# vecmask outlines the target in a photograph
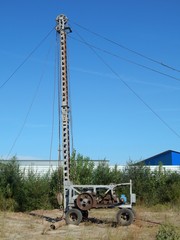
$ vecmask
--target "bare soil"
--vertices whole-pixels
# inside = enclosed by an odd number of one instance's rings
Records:
[[[132,225],[125,227],[117,226],[115,219],[117,209],[90,210],[89,215],[89,219],[86,221],[81,223],[77,226],[73,225],[66,225],[65,221],[56,221],[63,216],[63,212],[57,209],[49,211],[42,210],[34,211],[30,213],[22,213],[0,212],[0,239],[4,240],[7,239],[20,239],[27,240],[25,239],[40,240],[54,240],[58,239],[65,240],[74,240],[72,239],[81,240],[134,240],[134,239],[138,240],[155,239],[155,237],[161,224],[168,223],[180,228],[180,212],[177,210],[168,209],[164,210],[160,209],[150,209],[138,207],[136,209],[136,220]],[[56,227],[53,231],[52,225]]]

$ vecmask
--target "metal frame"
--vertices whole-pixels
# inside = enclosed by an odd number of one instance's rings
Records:
[[[89,193],[93,196],[94,202],[91,208],[105,208],[118,206],[121,208],[129,208],[131,209],[133,205],[136,201],[135,196],[136,195],[132,193],[132,182],[131,179],[129,183],[112,184],[108,185],[75,185],[70,183],[68,187],[67,185],[66,188],[68,192],[68,198],[66,203],[67,205],[67,209],[70,209],[78,206],[76,202],[79,195],[83,193]],[[118,196],[117,197],[117,201],[111,202],[113,201],[109,201],[109,203],[105,204],[98,204],[97,200],[98,196],[97,193],[99,190],[100,189],[104,189],[104,195],[105,197],[108,193],[112,195],[110,196],[113,196],[113,194],[118,188],[122,187],[125,186],[129,187],[129,194],[130,198],[128,202],[124,204],[120,202],[120,200]]]
[[[56,19],[56,30],[60,37],[60,71],[61,75],[59,81],[61,88],[61,100],[62,130],[62,159],[64,163],[64,174],[63,178],[64,188],[64,211],[68,217],[67,221],[71,222],[70,218],[72,217],[72,222],[79,223],[81,220],[83,214],[92,208],[103,208],[119,206],[117,207],[122,208],[132,209],[132,206],[135,201],[135,194],[132,193],[132,180],[128,183],[123,183],[107,185],[76,185],[70,182],[70,153],[69,130],[69,96],[68,89],[67,66],[67,56],[66,37],[67,33],[71,32],[70,28],[67,24],[68,20],[66,16],[62,15],[58,15]],[[123,186],[129,186],[129,194],[130,196],[129,203],[124,204],[114,198],[113,193],[116,187],[121,187]],[[104,196],[101,196],[100,200],[98,194],[98,189],[104,189]],[[125,215],[132,214],[127,212]],[[124,217],[124,212],[122,212],[123,216]]]

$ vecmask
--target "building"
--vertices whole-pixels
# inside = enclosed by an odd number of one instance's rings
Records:
[[[58,162],[58,160],[17,160],[17,162],[19,165],[20,169],[26,173],[30,170],[39,174],[43,174],[48,172],[49,171],[51,173],[57,169],[59,165],[60,166],[63,166],[63,161]],[[109,166],[109,160],[91,160],[89,161],[93,161],[95,168],[100,162],[104,162],[108,164]],[[6,163],[12,160],[1,160],[2,163]]]
[[[147,166],[149,166],[152,171],[155,170],[159,169],[159,165],[162,165],[162,168],[166,170],[175,171],[179,173],[180,173],[180,152],[172,151],[173,150],[170,150],[166,151],[151,157],[143,160],[137,163],[142,163],[146,165]],[[17,160],[18,163],[20,167],[20,169],[26,172],[30,169],[36,172],[41,174],[45,173],[49,171],[52,172],[58,168],[58,165],[62,166],[63,162],[58,163],[58,160]],[[109,164],[109,160],[90,160],[93,161],[95,167],[97,167],[100,162],[105,162],[108,166]],[[126,165],[119,165],[118,164],[117,169],[122,171],[125,169]],[[115,168],[111,164],[110,169],[111,169]],[[5,160],[1,162],[6,162],[10,160]]]
[[[151,166],[162,164],[162,165],[166,165],[166,166],[168,165],[175,166],[179,165],[180,167],[180,153],[175,151],[169,150],[164,152],[151,157],[144,160],[142,161],[147,165],[151,165]]]
[[[144,163],[145,165],[150,166],[151,169],[154,170],[160,167],[158,166],[161,165],[162,165],[163,168],[167,170],[174,171],[176,171],[180,173],[180,152],[172,151],[173,150],[170,150],[166,151],[151,157],[143,160],[139,163]]]
[[[24,171],[26,173],[30,170],[39,174],[47,173],[48,171],[52,172],[58,168],[58,161],[56,160],[18,160],[18,159],[16,160],[20,168],[20,170]],[[1,160],[2,163],[7,163],[11,161],[12,160]]]

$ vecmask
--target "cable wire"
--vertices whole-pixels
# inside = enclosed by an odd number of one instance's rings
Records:
[[[49,55],[50,51],[51,48],[49,48],[46,58],[43,69],[42,73],[40,78],[35,92],[33,96],[32,100],[30,104],[26,115],[22,125],[14,141],[13,142],[13,143],[7,155],[6,159],[8,159],[10,154],[11,154],[12,151],[23,131],[26,124],[26,123],[31,111],[36,98],[39,91],[40,86],[43,78],[44,76],[45,71],[47,63],[48,62],[47,59]]]
[[[125,46],[110,39],[101,35],[101,34],[95,32],[90,30],[87,28],[79,24],[72,21],[70,21],[74,24],[84,30],[105,40],[118,46],[128,51],[146,59],[150,61],[158,64],[164,67],[172,70],[178,72],[180,72],[180,70],[176,68],[164,63],[147,56],[141,53],[131,49]]]
[[[68,63],[67,70],[67,74],[68,78],[67,76],[68,81],[69,91],[69,100],[68,98],[69,102],[69,112],[70,126],[70,130],[71,146],[71,156],[72,154],[74,149],[74,145],[73,132],[73,119],[72,108],[71,93],[71,86],[70,82],[71,83],[70,79],[70,75],[69,68],[70,70],[69,63],[68,59],[67,60],[67,65]],[[68,54],[67,53],[67,58],[68,58]]]
[[[60,62],[59,63],[60,57],[60,52],[59,45],[60,39],[59,41],[60,36],[56,31],[56,37],[57,53],[57,74],[58,90],[58,151],[59,155],[58,153],[58,160],[60,165],[61,157],[61,90],[60,77],[61,73]]]
[[[50,35],[54,29],[54,26],[48,33],[37,45],[27,56],[22,62],[12,73],[7,79],[8,80],[6,80],[0,85],[0,89],[4,87],[9,81],[17,72],[29,59],[38,49],[43,43]]]
[[[93,47],[91,47],[88,43],[87,45],[91,50],[111,72],[127,87],[141,102],[156,116],[169,130],[179,138],[180,138],[180,136],[166,121],[161,118],[159,114],[154,110],[153,109],[150,105],[145,102],[142,97],[141,97],[127,84],[111,66],[96,52]],[[86,42],[82,36],[80,36],[80,34],[76,32],[79,37],[80,37],[83,42]]]
[[[54,134],[54,130],[55,114],[55,106],[56,90],[56,82],[57,78],[56,74],[57,70],[56,72],[57,60],[57,56],[55,56],[54,72],[54,81],[53,94],[52,109],[52,120],[51,135],[50,146],[49,161],[53,160],[52,159],[52,150],[53,142]]]
[[[124,61],[135,65],[143,68],[157,73],[170,78],[175,80],[180,81],[180,78],[177,78],[171,75],[167,74],[155,69],[149,67],[144,65],[128,59],[120,56],[116,54],[112,53],[108,51],[93,45],[87,42],[85,42],[83,41],[70,36],[71,39],[78,41],[86,45],[88,45],[88,46],[98,50],[107,54],[115,57],[120,59]]]
[[[58,162],[57,179],[57,188],[60,193],[60,195],[63,191],[62,187],[63,179],[64,173],[63,175],[64,168],[62,164],[61,163],[61,89],[60,78],[61,74],[60,59],[60,50],[59,46],[60,40],[60,36],[56,31],[56,43],[57,55],[56,53],[57,61],[57,67],[56,72],[57,70],[57,75],[58,93]]]

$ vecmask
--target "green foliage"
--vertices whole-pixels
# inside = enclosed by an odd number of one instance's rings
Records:
[[[161,197],[161,202],[172,202],[172,199],[175,204],[178,204],[180,200],[180,175],[176,173],[174,173],[166,172],[166,176],[164,185],[165,189],[162,196]]]
[[[120,183],[122,183],[123,179],[122,181],[123,177],[123,172],[120,170],[118,170],[118,166],[116,165],[111,169],[110,173],[111,177],[111,183],[117,183],[115,184]]]
[[[25,172],[21,171],[17,162],[15,158],[10,161],[6,162],[4,161],[0,163],[0,187],[1,191],[0,196],[0,209],[3,210],[21,211],[25,211],[42,208],[48,208],[52,207],[50,201],[49,195],[50,189],[49,178],[48,174],[41,176],[36,173],[30,168],[26,175]]]
[[[165,224],[161,225],[156,236],[156,240],[180,240],[180,235],[177,231],[176,227],[172,225],[168,224]]]
[[[123,174],[123,178],[122,181],[128,181],[128,179],[131,179],[133,183],[133,192],[135,192],[137,197],[137,201],[144,204],[148,206],[152,206],[158,204],[163,204],[172,202],[174,204],[178,204],[180,200],[180,188],[178,187],[180,183],[180,174],[179,174],[175,172],[171,172],[165,171],[161,165],[158,167],[160,168],[154,171],[151,171],[149,167],[142,164],[133,164],[131,161],[126,167]]]
[[[76,151],[73,151],[71,159],[71,165],[70,176],[70,180],[75,184],[92,184],[93,178],[93,174],[94,164],[88,157],[84,157],[78,153],[76,157]]]
[[[155,191],[155,182],[153,179],[152,174],[149,167],[147,167],[142,164],[135,165],[130,162],[128,164],[123,172],[123,180],[121,181],[126,182],[130,180],[128,179],[131,179],[133,183],[133,192],[135,192],[138,200],[141,203],[150,204],[155,201],[156,196],[154,195]]]
[[[21,204],[21,210],[25,210],[27,211],[35,209],[50,208],[51,206],[50,202],[49,201],[49,194],[50,188],[49,179],[48,175],[44,175],[42,176],[36,173],[31,169],[30,168],[27,174],[27,177],[24,178],[23,185],[23,198]]]
[[[12,158],[11,162],[5,163],[0,163],[0,180],[1,196],[2,200],[1,207],[4,209],[10,210],[14,210],[18,209],[18,201],[20,197],[21,199],[22,185],[23,181],[21,180],[23,179],[22,176],[23,176],[18,165],[15,157],[13,158]]]
[[[55,207],[56,208],[60,207],[59,206],[57,200],[57,194],[59,193],[63,193],[63,169],[64,168],[60,167],[52,173],[50,177],[49,184],[49,199],[51,206]]]
[[[127,182],[131,179],[133,183],[133,192],[136,193],[137,199],[137,203],[144,204],[147,206],[163,205],[172,206],[180,206],[180,173],[165,171],[161,165],[160,165],[158,170],[152,172],[149,167],[141,164],[136,164],[132,162],[128,163],[124,171],[118,170],[117,164],[111,169],[105,160],[101,162],[95,167],[93,162],[88,157],[84,157],[74,151],[71,157],[70,179],[75,184],[94,184],[96,185],[101,184],[105,185],[114,183],[115,184]],[[47,174],[41,175],[38,174],[31,169],[26,173],[20,169],[15,157],[10,161],[0,161],[0,210],[27,211],[43,208],[55,208],[59,207],[56,197],[59,192],[63,193],[63,168],[61,167],[52,173],[48,172]],[[124,193],[128,196],[128,191],[124,189],[118,189],[118,194]]]
[[[102,161],[102,163],[101,161],[95,169],[94,168],[93,175],[93,184],[108,184],[112,183],[111,172],[109,167],[106,161]]]

